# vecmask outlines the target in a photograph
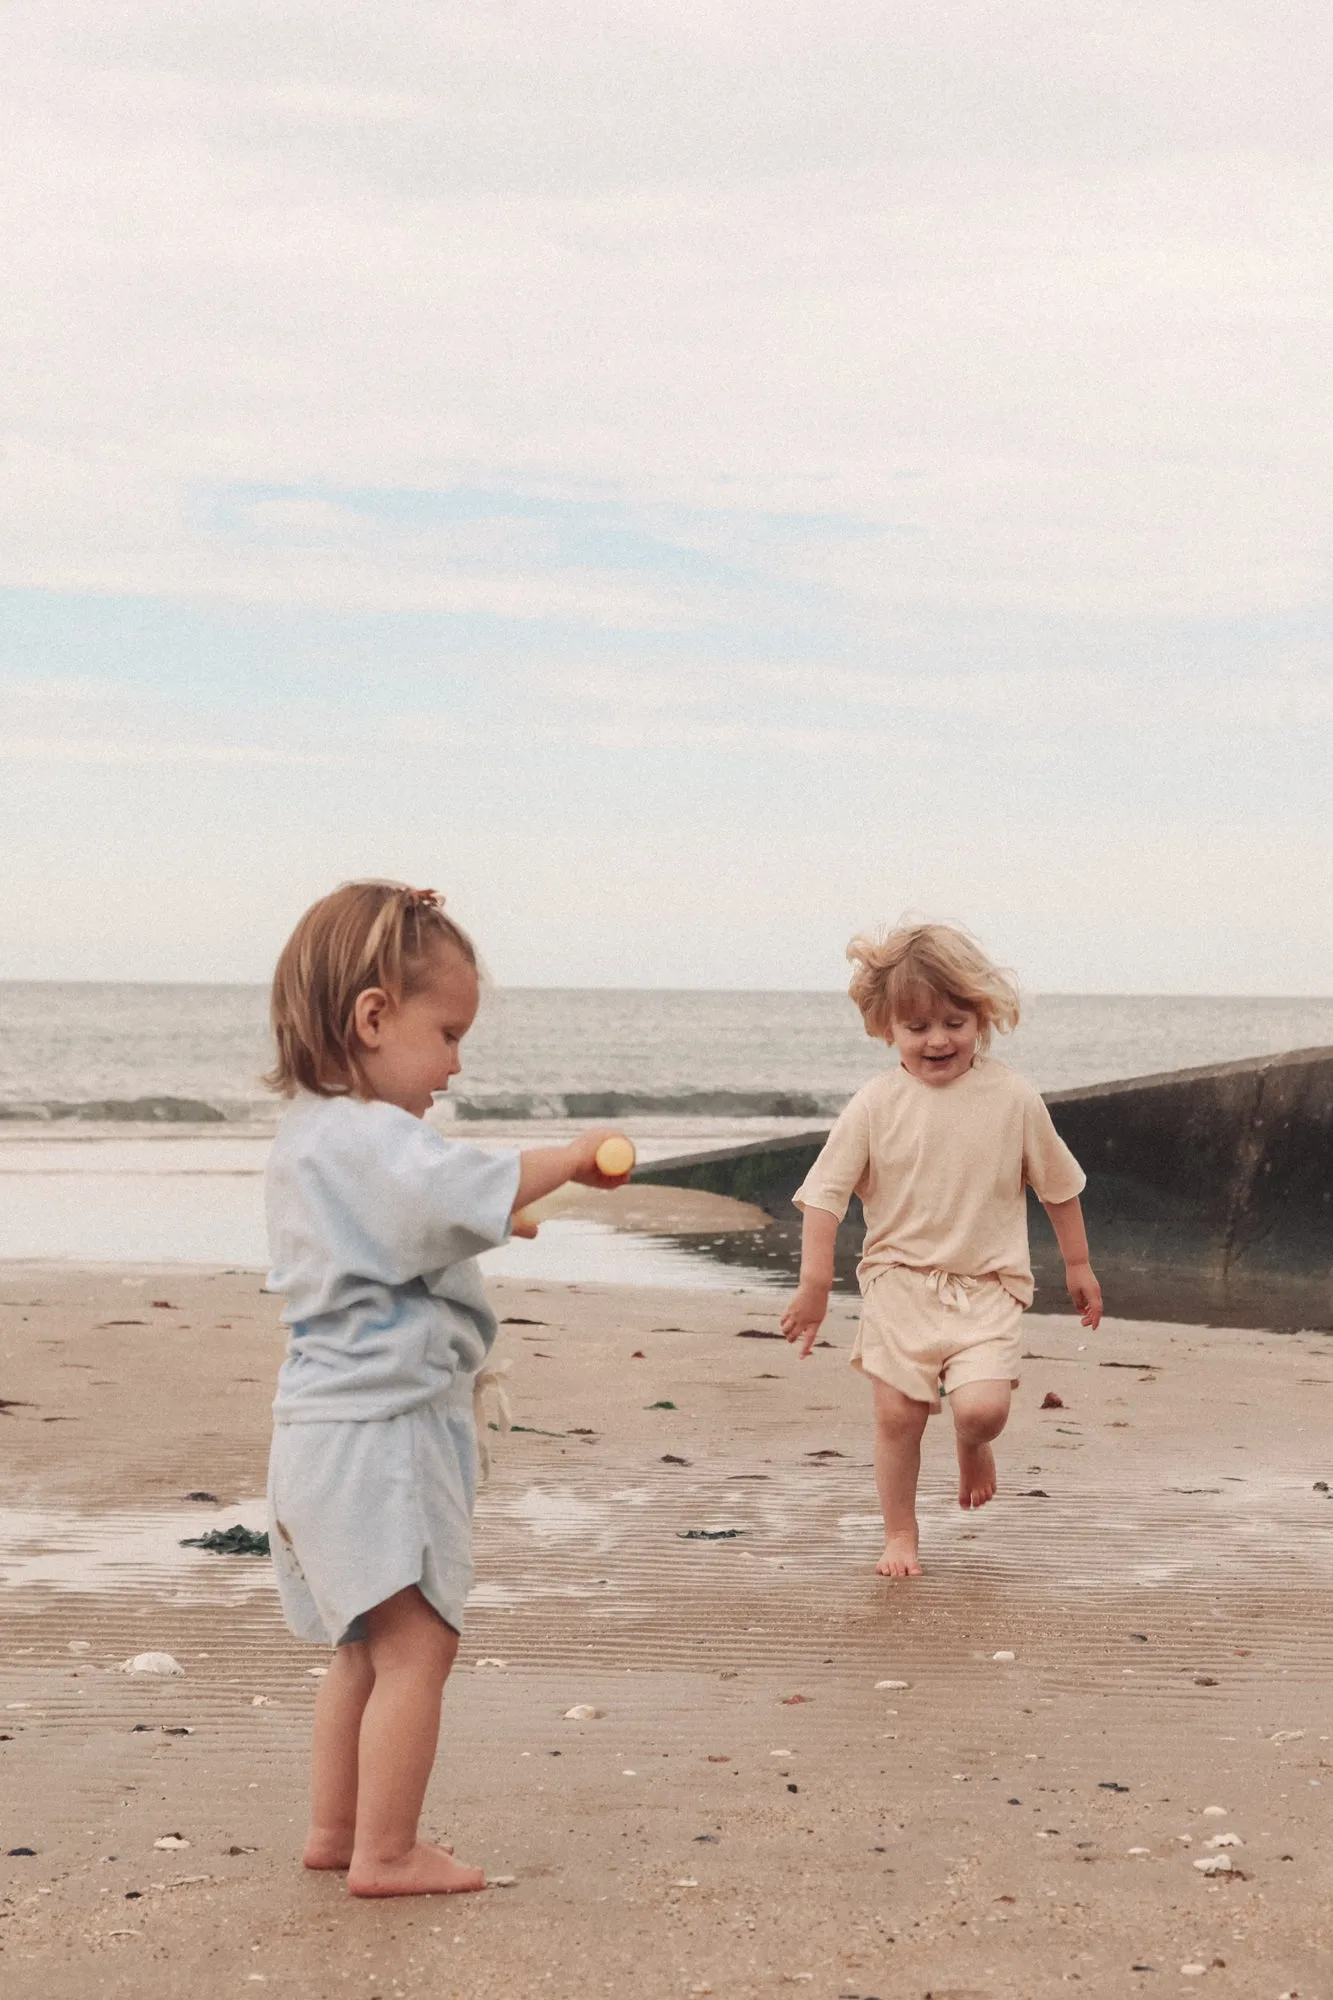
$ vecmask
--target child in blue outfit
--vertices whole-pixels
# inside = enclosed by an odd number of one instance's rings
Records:
[[[418,1822],[438,1739],[441,1694],[455,1655],[472,1574],[471,1527],[479,1460],[473,1396],[497,1330],[474,1259],[509,1236],[515,1211],[568,1181],[616,1186],[594,1163],[604,1130],[562,1147],[503,1153],[448,1141],[421,1121],[460,1066],[459,1048],[478,1010],[477,954],[433,893],[384,882],[348,884],[306,911],[278,961],[271,1006],[279,1056],[268,1083],[293,1099],[272,1147],[265,1185],[274,1290],[285,1294],[289,1345],[279,1379],[269,1480],[270,1535],[284,1615],[297,1636],[337,1648],[316,1702],[308,1868],[347,1869],[350,1892],[373,1896],[481,1889],[485,1876],[418,1836]]]

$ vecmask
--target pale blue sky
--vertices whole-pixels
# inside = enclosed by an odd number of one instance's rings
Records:
[[[10,18],[5,117],[17,154],[0,296],[10,382],[0,466],[0,818],[7,864],[0,975],[261,979],[303,903],[348,874],[388,872],[444,889],[502,980],[519,983],[836,985],[847,932],[910,907],[965,920],[1039,989],[1333,992],[1333,600],[1328,527],[1331,164],[1327,110],[1309,82],[1324,11],[1303,4],[732,6],[688,22],[666,5],[387,5],[260,8],[53,0]]]

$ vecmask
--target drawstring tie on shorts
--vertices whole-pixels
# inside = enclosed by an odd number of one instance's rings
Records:
[[[507,1360],[486,1366],[475,1375],[473,1387],[473,1411],[477,1438],[480,1478],[482,1485],[488,1480],[491,1467],[491,1454],[487,1435],[492,1421],[501,1435],[508,1434],[512,1426],[512,1413],[505,1385],[513,1364]]]
[[[928,1286],[935,1294],[942,1307],[946,1310],[969,1314],[971,1307],[971,1294],[979,1288],[982,1281],[974,1277],[953,1273],[940,1269],[931,1269],[924,1274]]]

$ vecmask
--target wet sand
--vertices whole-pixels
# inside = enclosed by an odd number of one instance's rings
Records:
[[[1091,1338],[1066,1317],[1029,1317],[1024,1383],[1001,1451],[1002,1497],[975,1520],[956,1509],[946,1424],[927,1435],[922,1582],[879,1581],[865,1386],[846,1365],[854,1303],[836,1300],[826,1348],[801,1365],[777,1339],[775,1294],[496,1284],[517,1414],[478,1517],[478,1590],[447,1702],[430,1818],[465,1856],[518,1881],[474,1898],[351,1905],[336,1878],[304,1876],[296,1864],[317,1654],[285,1635],[264,1563],[180,1549],[190,1526],[256,1519],[279,1334],[255,1275],[7,1267],[0,1270],[0,1499],[8,1512],[0,1607],[0,1750],[5,1851],[0,1926],[0,1987],[12,2000],[260,1992],[378,1996],[818,1996],[820,2000],[1206,1993],[1264,2000],[1333,1996],[1330,1666],[1333,1484],[1333,1350],[1324,1338],[1109,1322]],[[118,1663],[149,1648],[175,1654],[184,1679],[129,1679]],[[1208,1877],[1193,1863],[1222,1858],[1232,1874]]]

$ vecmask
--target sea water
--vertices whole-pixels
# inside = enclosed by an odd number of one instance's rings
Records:
[[[49,984],[0,982],[0,1259],[55,1258],[128,1263],[189,1262],[260,1268],[265,1261],[260,1178],[280,1106],[260,1081],[268,1058],[265,990],[246,986]],[[842,994],[515,989],[488,993],[464,1051],[464,1068],[433,1116],[455,1135],[488,1145],[554,1143],[589,1123],[623,1124],[648,1160],[821,1127],[889,1057]],[[1048,1090],[1333,1042],[1333,1000],[1033,996],[1018,1033],[996,1049]],[[537,1277],[612,1277],[654,1282],[717,1282],[720,1273],[667,1248],[614,1247],[592,1225],[546,1225],[537,1243],[512,1245],[492,1263]]]

